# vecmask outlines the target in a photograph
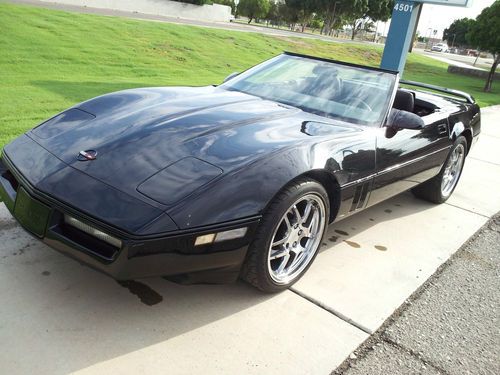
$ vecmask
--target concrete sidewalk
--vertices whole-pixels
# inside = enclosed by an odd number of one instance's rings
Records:
[[[500,215],[497,215],[430,279],[422,286],[382,328],[349,358],[334,374],[354,375],[417,374],[499,374],[500,333],[499,329],[500,309]]]
[[[242,283],[218,286],[181,286],[159,278],[120,284],[48,248],[25,233],[8,214],[4,206],[0,205],[0,365],[3,373],[14,374],[120,373],[217,374],[223,373],[266,374],[278,371],[290,374],[328,374],[339,365],[392,315],[447,259],[500,209],[500,107],[484,109],[482,137],[468,158],[462,179],[452,199],[444,205],[434,205],[418,200],[406,193],[340,222],[330,229],[322,251],[306,275],[292,290],[276,295],[264,295]]]
[[[292,288],[305,297],[316,302],[341,317],[346,317],[356,326],[372,334],[404,301],[415,290],[472,235],[492,216],[500,210],[500,129],[500,106],[483,109],[483,129],[481,138],[468,157],[462,178],[455,192],[446,204],[434,205],[417,200],[409,193],[403,194],[352,217],[337,223],[329,238],[329,246],[333,246],[332,251],[322,252],[305,277]]]

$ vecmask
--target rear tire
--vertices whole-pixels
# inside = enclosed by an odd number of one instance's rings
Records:
[[[302,178],[291,183],[280,192],[271,203],[264,214],[254,239],[249,247],[246,259],[240,277],[262,291],[272,293],[287,289],[302,277],[314,260],[320,247],[328,224],[329,214],[329,201],[327,193],[321,184],[313,180]]]
[[[412,189],[412,193],[417,197],[438,204],[443,203],[449,199],[456,187],[460,179],[465,161],[467,150],[467,142],[465,137],[459,136],[454,143],[446,160],[439,174],[433,178]]]

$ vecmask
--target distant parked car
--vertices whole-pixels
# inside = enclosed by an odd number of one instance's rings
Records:
[[[431,48],[431,51],[440,52],[445,52],[445,53],[449,51],[448,45],[444,43],[439,43],[435,45]]]

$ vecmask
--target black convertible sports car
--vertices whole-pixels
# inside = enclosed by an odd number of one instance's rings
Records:
[[[55,116],[13,141],[4,148],[0,165],[0,194],[8,209],[25,229],[52,247],[118,279],[173,275],[188,282],[214,282],[229,281],[239,276],[264,291],[278,291],[290,286],[304,274],[317,254],[327,225],[409,189],[417,196],[440,204],[449,198],[457,184],[467,154],[480,132],[480,112],[472,97],[457,91],[400,80],[396,72],[388,71],[285,52],[238,75],[232,75],[220,86],[133,89],[104,95],[79,104]]]

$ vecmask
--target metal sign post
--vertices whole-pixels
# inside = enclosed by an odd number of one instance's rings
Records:
[[[411,1],[396,1],[392,15],[391,23],[382,58],[381,67],[385,69],[403,72],[409,49],[417,23],[417,17],[422,4]]]
[[[381,64],[382,68],[403,73],[409,49],[413,41],[418,21],[418,16],[421,8],[424,3],[452,6],[466,7],[471,6],[473,0],[397,0],[393,9],[391,24],[385,46]]]

